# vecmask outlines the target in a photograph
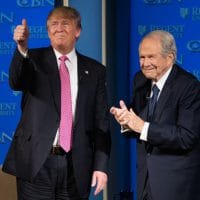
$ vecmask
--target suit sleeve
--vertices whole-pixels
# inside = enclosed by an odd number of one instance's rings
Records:
[[[98,70],[98,80],[96,93],[96,97],[95,118],[95,126],[94,147],[95,152],[94,165],[94,170],[102,171],[107,173],[108,163],[109,158],[110,154],[111,142],[109,127],[109,115],[107,101],[106,77],[106,72],[105,67],[99,67]]]
[[[29,58],[27,58],[23,57],[17,49],[16,49],[14,53],[13,59],[12,59],[9,72],[9,81],[10,87],[14,90],[22,91],[23,90],[27,90],[30,86],[33,79],[33,75],[34,67]]]

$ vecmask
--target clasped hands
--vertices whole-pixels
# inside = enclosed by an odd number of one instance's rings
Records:
[[[119,108],[115,107],[114,106],[110,108],[110,113],[113,114],[117,122],[125,129],[129,129],[138,133],[141,133],[144,125],[144,120],[143,120],[137,115],[135,113],[132,109],[132,107],[129,111],[124,101],[120,100],[119,104],[120,106]]]

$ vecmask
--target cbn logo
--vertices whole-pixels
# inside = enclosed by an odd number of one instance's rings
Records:
[[[53,6],[54,4],[54,0],[17,0],[17,5],[20,7],[43,7],[49,5]]]
[[[187,49],[190,51],[195,52],[200,52],[200,40],[192,40],[188,41],[187,45]]]
[[[143,1],[147,4],[165,4],[170,3],[171,0],[145,0]]]

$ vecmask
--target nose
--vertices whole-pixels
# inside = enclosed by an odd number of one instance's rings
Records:
[[[143,58],[141,65],[144,66],[149,66],[150,64],[150,59],[148,58]]]
[[[63,26],[62,23],[58,23],[56,29],[57,27],[57,31],[62,31],[63,30]]]

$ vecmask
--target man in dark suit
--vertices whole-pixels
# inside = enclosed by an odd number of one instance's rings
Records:
[[[81,32],[81,19],[79,13],[74,8],[66,7],[57,7],[50,12],[47,18],[47,30],[51,43],[51,47],[32,49],[28,49],[28,38],[29,34],[28,27],[26,20],[22,20],[22,24],[17,26],[14,32],[14,39],[17,44],[17,48],[14,54],[11,64],[9,78],[11,89],[22,91],[22,100],[21,104],[22,112],[20,121],[18,125],[10,148],[4,163],[3,170],[17,177],[17,183],[18,199],[22,200],[39,199],[65,200],[88,199],[91,186],[96,186],[94,193],[96,195],[103,190],[107,181],[107,168],[110,150],[109,115],[107,104],[105,67],[96,61],[92,59],[82,55],[75,51],[75,44]],[[68,138],[61,141],[61,132],[64,126],[66,128],[70,127]],[[66,110],[62,109],[67,105],[71,105]],[[66,82],[68,82],[68,88],[64,90]],[[72,95],[65,99],[66,93]],[[65,75],[61,74],[61,69],[65,71]],[[62,120],[64,122],[61,127]]]
[[[191,74],[187,72],[177,65],[175,63],[177,51],[175,42],[173,36],[167,32],[158,30],[148,33],[142,40],[139,46],[139,55],[141,70],[135,75],[133,87],[133,97],[130,109],[128,109],[123,101],[120,101],[120,108],[112,107],[110,111],[122,127],[122,131],[125,135],[129,135],[137,138],[137,194],[138,200],[200,200],[200,161],[199,157],[200,153],[200,85],[198,80]]]

